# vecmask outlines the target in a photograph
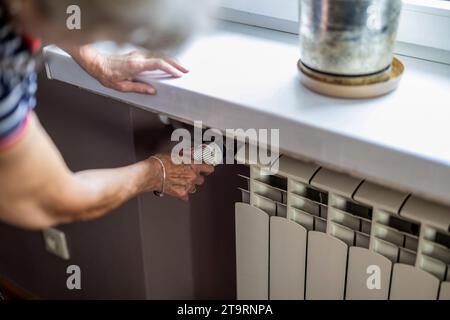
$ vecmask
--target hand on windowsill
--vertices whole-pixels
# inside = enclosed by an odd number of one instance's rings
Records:
[[[98,52],[93,48],[89,46],[84,46],[77,48],[67,50],[78,63],[92,76],[96,79],[104,86],[122,92],[131,92],[154,95],[156,94],[156,89],[150,84],[135,81],[136,77],[143,72],[154,71],[161,71],[175,78],[178,78],[189,71],[174,59],[160,54],[155,54],[137,51],[122,55],[108,54],[103,54]]]

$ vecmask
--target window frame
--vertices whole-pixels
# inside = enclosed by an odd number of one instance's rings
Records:
[[[403,0],[403,7],[397,41],[396,53],[443,63],[450,64],[450,11],[450,1],[440,0]],[[298,13],[297,0],[219,0],[218,18],[228,21],[246,24],[290,33],[298,34]],[[276,2],[276,12],[270,13],[270,1]],[[295,14],[292,12],[294,4],[297,8]]]

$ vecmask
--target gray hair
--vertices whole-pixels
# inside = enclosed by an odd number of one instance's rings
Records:
[[[195,31],[204,26],[207,20],[210,0],[39,0],[36,4],[44,17],[49,21],[65,27],[65,22],[68,16],[66,10],[70,5],[78,5],[81,10],[81,31],[91,40],[113,40],[121,42],[126,42],[143,47],[150,50],[159,50],[177,46],[185,40]]]

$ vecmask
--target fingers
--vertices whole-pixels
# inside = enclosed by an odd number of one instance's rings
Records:
[[[180,186],[178,187],[174,187],[173,192],[174,190],[174,196],[179,199],[184,201],[188,201],[189,199],[189,194],[185,187]]]
[[[191,167],[197,175],[202,177],[207,176],[214,172],[214,170],[215,170],[213,166],[205,164],[192,164]]]
[[[158,69],[165,72],[166,73],[171,75],[176,78],[180,78],[182,76],[182,72],[181,72],[175,67],[171,64],[167,62],[162,59],[150,59],[145,65],[145,70],[142,71],[150,70],[154,70]]]
[[[198,171],[199,174],[203,174],[203,175],[207,176],[213,173],[215,169],[214,170],[214,166],[206,164],[198,164],[194,165]]]
[[[193,187],[189,189],[188,193],[191,194],[195,194],[197,190],[196,185],[193,186]]]
[[[181,200],[186,201],[190,200],[189,199],[189,196],[193,194],[197,191],[197,184],[195,183],[188,183],[182,186],[178,186],[174,188],[175,194],[175,196]]]
[[[162,55],[149,55],[143,52],[135,51],[125,55],[111,55],[107,57],[107,67],[103,69],[102,73],[96,76],[97,80],[106,87],[123,92],[131,92],[154,95],[157,93],[155,89],[152,85],[131,81],[143,72],[159,70],[175,78],[180,78],[183,74],[188,72],[188,69],[183,66],[175,59]]]
[[[197,190],[197,186],[203,185],[205,181],[205,177],[200,174],[196,174],[191,168],[189,175],[188,173],[184,178],[176,178],[171,181],[172,185],[173,195],[177,198],[184,201],[188,201],[190,195],[194,194]]]
[[[194,184],[196,185],[200,185],[199,186],[204,184],[205,179],[204,176],[201,175],[197,175],[196,179],[194,180]]]
[[[196,187],[205,184],[205,176],[210,174],[214,171],[214,167],[206,164],[185,164],[177,165],[173,163],[170,155],[160,155],[166,165],[167,174],[166,177],[166,193],[174,197],[184,201],[188,201],[190,195],[196,192]]]
[[[126,81],[122,81],[118,83],[117,82],[116,89],[122,92],[132,92],[137,93],[154,95],[156,94],[156,90],[152,85],[138,82]]]
[[[191,168],[189,168],[189,173],[186,174],[184,178],[178,178],[176,182],[174,183],[180,184],[184,184],[188,190],[192,188],[193,186],[198,185],[203,185],[205,180],[204,176],[201,173],[197,172]]]
[[[189,71],[189,70],[180,64],[176,59],[168,57],[164,58],[165,61],[174,67],[178,70],[184,73],[188,73]]]

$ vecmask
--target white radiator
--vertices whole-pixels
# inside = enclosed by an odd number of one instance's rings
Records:
[[[377,185],[309,163],[281,156],[279,174],[270,176],[261,173],[261,167],[250,165],[250,177],[242,177],[242,202],[236,204],[236,235],[237,297],[242,300],[263,299],[297,299],[301,300],[330,299],[450,299],[450,208],[427,202],[414,196]]]

